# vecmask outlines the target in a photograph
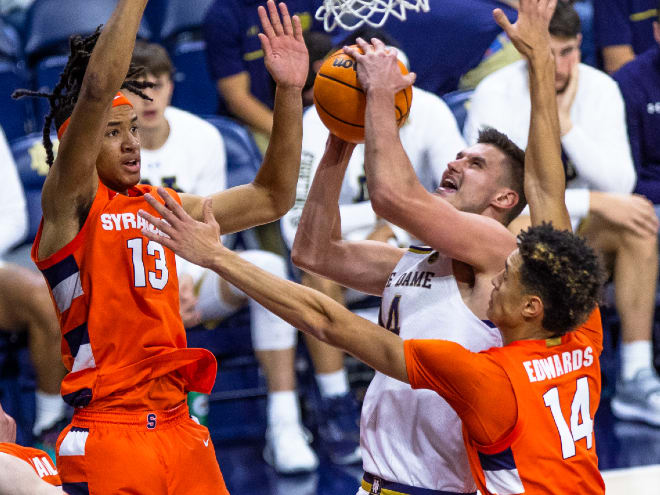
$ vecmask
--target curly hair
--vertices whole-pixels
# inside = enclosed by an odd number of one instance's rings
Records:
[[[52,166],[54,161],[53,146],[50,137],[51,126],[54,122],[56,130],[70,117],[77,101],[82,87],[84,77],[92,52],[101,33],[102,26],[99,26],[93,34],[84,38],[79,35],[72,36],[69,41],[70,54],[65,67],[56,86],[51,93],[19,89],[12,94],[12,98],[17,99],[24,97],[46,98],[49,102],[50,110],[45,119],[43,130],[43,144],[46,150],[48,166]],[[152,100],[140,90],[154,86],[152,83],[134,80],[142,75],[143,68],[131,65],[121,89],[126,89],[146,100]]]
[[[551,223],[544,223],[519,233],[517,240],[522,263],[520,270],[520,280],[525,290],[540,297],[544,306],[543,327],[559,337],[584,322],[598,303],[604,279],[604,273],[598,258],[594,251],[586,244],[585,240],[568,231],[554,229]]]

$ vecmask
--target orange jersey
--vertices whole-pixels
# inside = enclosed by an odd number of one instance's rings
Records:
[[[463,435],[473,475],[480,491],[484,494],[603,494],[605,490],[598,468],[593,429],[593,420],[599,403],[601,390],[599,358],[602,348],[602,327],[599,310],[595,310],[584,325],[558,339],[517,341],[501,348],[495,348],[476,354],[450,342],[414,340],[405,341],[406,362],[411,387],[434,389],[451,404],[463,421]]]
[[[22,446],[12,443],[0,443],[0,453],[5,453],[18,458],[28,463],[42,480],[54,486],[62,486],[58,472],[47,453],[41,450]]]
[[[129,410],[173,408],[185,399],[185,391],[191,390],[209,393],[214,383],[217,365],[214,357],[207,349],[186,349],[186,337],[179,313],[178,283],[174,253],[142,235],[142,228],[156,229],[137,215],[139,208],[158,216],[142,196],[149,191],[158,198],[154,186],[140,185],[130,189],[128,195],[117,194],[99,182],[98,190],[84,224],[78,234],[70,243],[48,258],[39,261],[38,251],[41,234],[41,226],[32,249],[32,258],[45,277],[57,312],[63,337],[62,346],[63,361],[69,371],[62,384],[62,395],[66,402],[76,407],[89,406],[95,408],[117,407]],[[178,195],[170,190],[170,194],[180,202]]]

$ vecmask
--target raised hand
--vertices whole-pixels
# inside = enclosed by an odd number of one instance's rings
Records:
[[[287,87],[294,87],[302,89],[306,81],[309,66],[307,49],[303,39],[301,23],[299,17],[295,15],[291,18],[285,3],[279,3],[279,14],[274,0],[268,0],[267,4],[268,14],[263,6],[258,6],[258,14],[264,31],[259,36],[265,56],[265,66],[275,81],[277,85]]]
[[[393,94],[413,84],[416,78],[416,74],[412,72],[404,76],[398,66],[396,50],[387,48],[381,40],[372,37],[371,45],[361,38],[356,39],[359,50],[353,47],[342,47],[345,53],[356,59],[358,79],[363,89],[367,92],[376,89],[387,91]]]
[[[496,9],[492,12],[496,22],[506,33],[518,51],[528,60],[536,53],[546,54],[550,52],[549,41],[550,41],[549,24],[556,8],[557,0],[520,0],[519,4],[517,21],[512,25],[501,9]]]
[[[146,228],[141,231],[147,237],[172,250],[178,255],[195,264],[208,268],[213,264],[218,250],[222,248],[220,237],[220,227],[213,214],[212,207],[212,200],[208,197],[204,202],[203,209],[205,222],[199,222],[193,219],[167,192],[164,188],[158,187],[158,194],[164,200],[165,205],[161,204],[150,194],[145,195],[146,201],[161,215],[162,219],[154,216],[143,210],[139,210],[138,214],[156,227],[160,232],[153,232]]]

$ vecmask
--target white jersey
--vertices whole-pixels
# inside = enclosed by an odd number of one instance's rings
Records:
[[[440,183],[442,174],[451,160],[465,147],[465,143],[451,111],[440,97],[413,86],[413,100],[409,118],[400,131],[401,142],[422,184],[429,190],[434,190]],[[350,240],[363,240],[376,228],[376,217],[369,201],[364,168],[364,145],[360,144],[356,146],[346,172],[339,199],[343,238]],[[313,105],[303,115],[303,136],[300,175],[297,187],[296,201],[294,207],[281,220],[283,239],[291,249],[303,208],[317,168],[324,151],[328,135],[328,130],[321,121]],[[394,229],[398,237],[403,231]],[[406,243],[406,239],[401,239],[401,243]]]
[[[1,199],[0,204],[0,259],[13,246],[24,239],[28,226],[28,221],[25,196],[14,159],[1,127],[0,130],[0,178],[0,195]]]
[[[409,385],[377,372],[367,391],[362,408],[360,433],[364,470],[383,479],[417,487],[459,493],[476,492],[464,447],[460,420],[448,403],[435,392],[428,390],[413,390]],[[443,339],[455,342],[474,352],[502,345],[501,334],[492,325],[479,319],[464,303],[452,271],[452,260],[430,248],[410,248],[395,267],[384,290],[381,308],[381,322],[384,327],[399,334],[402,339]]]
[[[156,150],[141,148],[141,182],[153,185],[169,187],[178,191],[203,196],[207,196],[226,189],[226,152],[221,134],[213,125],[190,113],[173,107],[168,107],[165,111],[165,117],[170,127],[170,133],[165,144]],[[204,269],[177,257],[177,269],[179,273],[184,272],[190,274],[196,281],[202,274]]]

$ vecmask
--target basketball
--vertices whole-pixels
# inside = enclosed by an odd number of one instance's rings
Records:
[[[340,49],[326,59],[315,79],[313,95],[316,108],[320,118],[324,124],[333,134],[346,141],[354,143],[364,142],[364,125],[366,101],[365,94],[357,78],[357,68],[355,59],[345,53]],[[409,86],[395,94],[395,108],[398,127],[401,127],[408,117],[412,100],[412,87]],[[402,62],[398,61],[401,73],[405,75],[408,71]]]

